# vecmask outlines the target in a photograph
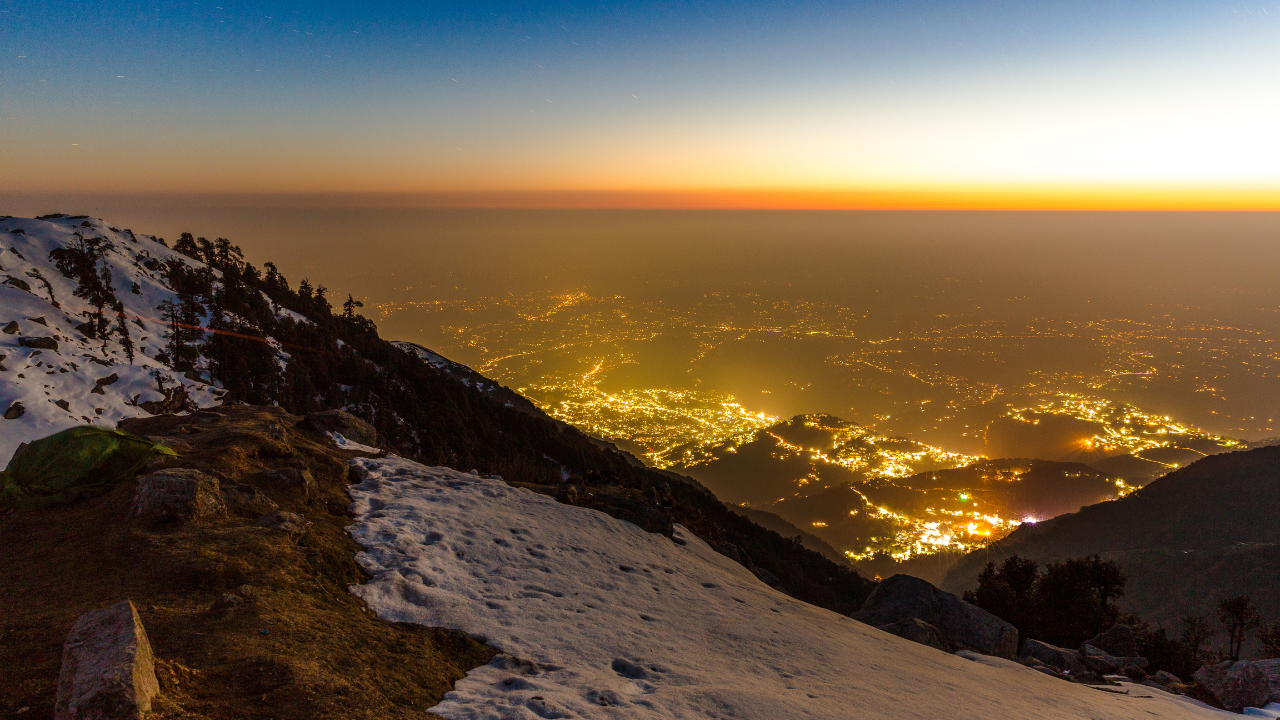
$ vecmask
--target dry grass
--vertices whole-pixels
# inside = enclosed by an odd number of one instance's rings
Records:
[[[348,535],[347,454],[297,427],[297,418],[277,409],[240,406],[215,409],[184,417],[165,416],[125,422],[123,430],[179,440],[182,457],[160,460],[174,466],[197,467],[222,479],[254,486],[285,510],[302,515],[313,524],[299,539],[255,525],[256,512],[159,529],[142,527],[127,517],[137,481],[126,482],[109,493],[74,505],[0,517],[0,713],[28,718],[52,718],[63,641],[79,613],[130,598],[137,604],[157,657],[163,695],[154,708],[154,717],[231,718],[378,718],[423,717],[466,671],[491,659],[493,650],[456,632],[378,621],[346,588],[364,577],[353,559],[358,548]],[[260,473],[287,468],[308,469],[317,483],[310,493],[272,481]],[[247,585],[248,602],[226,609],[211,608],[222,595]]]

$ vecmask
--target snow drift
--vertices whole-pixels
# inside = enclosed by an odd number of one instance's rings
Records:
[[[390,458],[355,460],[364,481],[351,489],[357,520],[349,530],[364,549],[357,558],[373,579],[352,589],[383,619],[454,628],[482,637],[505,654],[466,676],[434,711],[448,718],[800,718],[1147,718],[1207,718],[1225,714],[1145,686],[1125,685],[1122,695],[1056,680],[1010,661],[978,656],[972,660],[915,644],[777,592],[678,526],[674,541],[592,510],[567,505],[500,481]]]

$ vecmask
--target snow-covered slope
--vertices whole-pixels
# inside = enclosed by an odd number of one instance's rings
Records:
[[[1010,661],[981,657],[974,661],[915,644],[778,593],[677,525],[676,542],[591,510],[566,505],[500,481],[389,458],[356,460],[365,481],[351,489],[357,520],[349,531],[365,549],[358,558],[373,580],[353,589],[382,619],[456,628],[482,637],[505,654],[468,674],[434,711],[448,718],[906,718],[991,720],[1067,718],[1212,718],[1225,714],[1144,686],[1125,685],[1123,696],[1051,678]]]
[[[112,427],[123,417],[148,415],[139,404],[166,399],[158,384],[171,389],[183,384],[191,402],[200,407],[217,404],[218,389],[178,375],[154,358],[165,347],[164,326],[158,307],[175,296],[166,283],[158,261],[194,262],[149,237],[110,227],[98,219],[57,217],[47,219],[0,218],[0,329],[0,413],[12,416],[0,421],[0,468],[7,462],[18,444],[79,424],[99,424]],[[134,361],[129,363],[116,331],[117,315],[108,308],[113,335],[93,340],[80,329],[93,309],[86,300],[73,296],[78,282],[62,275],[49,255],[53,249],[71,247],[78,233],[83,238],[105,238],[111,245],[99,264],[110,268],[112,290],[124,306],[129,334],[135,345]],[[21,338],[43,338],[56,343],[57,349],[22,347]]]

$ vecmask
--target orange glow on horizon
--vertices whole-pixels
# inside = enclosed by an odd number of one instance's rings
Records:
[[[1029,185],[837,190],[831,189],[680,189],[665,190],[513,190],[394,192],[212,193],[94,193],[22,194],[0,199],[37,198],[55,203],[93,198],[111,198],[142,206],[181,204],[190,207],[334,208],[580,209],[841,210],[1104,211],[1280,211],[1280,188],[1047,186]]]

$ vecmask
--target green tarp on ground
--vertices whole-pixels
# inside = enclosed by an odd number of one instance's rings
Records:
[[[89,426],[78,426],[32,442],[19,448],[0,476],[0,507],[24,511],[66,503],[105,492],[117,484],[133,477],[156,454],[176,454],[162,445],[115,430]]]

